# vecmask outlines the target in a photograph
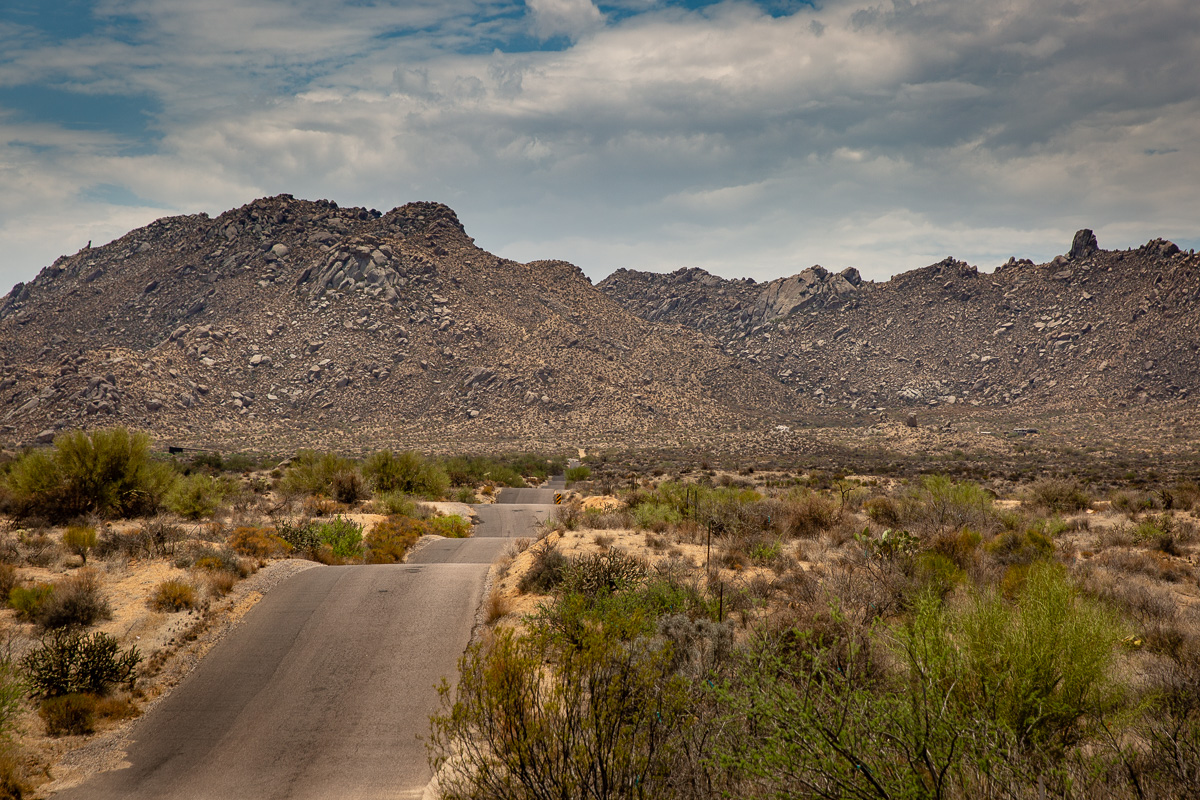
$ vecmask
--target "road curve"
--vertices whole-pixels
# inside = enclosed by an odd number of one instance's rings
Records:
[[[80,786],[53,795],[59,800],[228,800],[234,798],[317,800],[420,797],[430,777],[423,744],[416,738],[428,731],[428,716],[437,708],[436,683],[455,672],[457,660],[468,642],[489,566],[513,538],[534,535],[533,524],[552,512],[553,490],[502,490],[498,504],[477,506],[480,519],[473,537],[430,542],[403,565],[319,567],[299,573],[268,593],[167,698],[133,726],[125,768],[99,774]]]

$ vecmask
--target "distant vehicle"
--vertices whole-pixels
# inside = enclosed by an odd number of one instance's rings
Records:
[[[1030,435],[1039,433],[1039,430],[1036,428],[1014,428],[1013,431],[1014,434],[1020,436]]]

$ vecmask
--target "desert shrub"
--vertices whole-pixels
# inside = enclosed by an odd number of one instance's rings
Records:
[[[767,797],[887,797],[908,798],[989,796],[1002,784],[1008,797],[1035,796],[1040,783],[1048,796],[1068,796],[1062,785],[1072,782],[1063,765],[1080,754],[1067,751],[1116,708],[1118,693],[1110,674],[1121,630],[1104,610],[1076,596],[1062,570],[1052,565],[1035,565],[1012,605],[996,594],[977,594],[965,604],[944,605],[936,591],[922,593],[904,623],[855,632],[833,606],[823,620],[802,620],[780,631],[762,630],[738,653],[733,680],[717,687],[730,733],[715,740],[714,759],[737,770]],[[886,672],[861,653],[875,649],[888,653]]]
[[[946,628],[956,640],[964,660],[962,676],[963,701],[977,714],[1001,724],[1024,745],[1059,749],[1080,740],[1085,718],[1115,704],[1117,689],[1107,671],[1113,662],[1115,646],[1124,633],[1112,616],[1101,607],[1079,596],[1058,564],[1033,564],[1012,608],[998,594],[980,595],[965,611],[948,618]]]
[[[645,577],[647,571],[645,563],[641,560],[613,548],[602,553],[581,555],[568,559],[562,571],[562,589],[566,592],[593,596],[604,593],[611,593],[634,587]]]
[[[492,587],[485,605],[484,612],[485,622],[490,625],[501,619],[511,613],[512,607],[511,600],[503,594],[498,585]]]
[[[311,556],[321,544],[319,525],[311,520],[303,519],[294,521],[280,520],[275,525],[277,535],[287,543],[295,552]]]
[[[389,491],[377,494],[373,502],[373,512],[382,514],[391,515],[416,516],[417,504],[414,499],[398,491]]]
[[[73,627],[87,627],[102,619],[111,618],[111,608],[103,594],[99,576],[90,569],[83,569],[74,575],[55,584],[51,593],[38,608],[35,619],[45,629]]]
[[[484,456],[458,456],[446,459],[441,463],[453,486],[465,486],[485,483],[516,488],[527,487],[525,476],[543,480],[553,473],[561,472],[564,467],[562,460],[550,460],[534,454],[519,454],[496,458]]]
[[[15,566],[7,563],[0,563],[0,597],[7,601],[13,589],[17,587],[19,582],[19,577]]]
[[[0,747],[0,800],[20,800],[32,796],[33,789],[26,776],[22,761],[15,752],[15,748],[10,745]]]
[[[45,725],[46,733],[56,737],[66,735],[84,735],[94,732],[96,699],[93,695],[80,693],[71,693],[65,695],[50,697],[43,700],[39,707],[39,714]]]
[[[96,552],[102,557],[118,553],[130,558],[136,558],[148,556],[173,556],[177,548],[187,537],[186,531],[166,516],[159,516],[146,521],[132,532],[120,533],[113,531],[105,531],[97,545]]]
[[[929,536],[968,527],[981,532],[994,528],[996,518],[991,495],[977,484],[970,482],[956,482],[944,475],[927,475],[922,478],[919,487],[904,498],[905,518],[915,531]]]
[[[655,532],[665,532],[671,525],[680,523],[683,518],[679,511],[666,503],[652,501],[639,503],[632,511],[634,521],[637,527]]]
[[[837,523],[841,516],[838,504],[834,499],[816,492],[803,492],[789,497],[784,509],[784,530],[790,536],[800,538],[812,538],[830,529]]]
[[[335,497],[334,481],[340,476],[357,472],[357,467],[350,459],[331,453],[323,453],[312,450],[299,450],[281,479],[279,488],[284,495],[290,497],[312,496]]]
[[[361,476],[357,470],[348,470],[335,474],[331,480],[330,487],[333,499],[344,504],[351,505],[367,497],[369,492]]]
[[[232,591],[239,578],[238,574],[223,570],[206,573],[203,577],[203,581],[207,594],[211,597],[224,597]]]
[[[672,797],[670,768],[682,749],[683,734],[691,726],[687,679],[674,673],[675,647],[664,638],[645,637],[626,643],[604,626],[593,626],[569,647],[550,636],[514,636],[510,630],[470,649],[461,661],[457,690],[452,694],[449,683],[443,683],[441,711],[431,719],[430,759],[444,797],[453,800],[484,797],[506,800],[534,797]],[[440,769],[451,762],[454,769]]]
[[[80,556],[85,564],[88,552],[97,545],[98,538],[96,529],[92,527],[72,526],[66,529],[62,536],[62,542],[65,549],[74,554]]]
[[[203,473],[195,473],[177,479],[165,498],[164,503],[170,510],[184,518],[194,520],[214,515],[229,492],[230,488],[225,482]]]
[[[588,480],[591,476],[591,468],[585,465],[572,467],[565,470],[565,479],[568,486],[579,481]]]
[[[1029,489],[1029,496],[1033,503],[1053,513],[1072,513],[1085,510],[1091,506],[1091,497],[1076,481],[1065,478],[1047,477],[1034,482]]]
[[[44,697],[55,697],[76,693],[106,694],[111,685],[133,682],[141,657],[135,646],[122,651],[116,639],[109,634],[94,632],[90,634],[69,630],[56,630],[43,637],[40,645],[22,656],[20,665],[34,691]]]
[[[551,529],[576,530],[585,519],[580,504],[576,501],[554,507],[554,513],[546,520],[546,526]]]
[[[371,454],[362,470],[376,492],[399,492],[436,499],[442,498],[449,488],[450,481],[444,469],[434,461],[425,458],[414,451],[395,453],[388,449]]]
[[[198,604],[195,586],[185,581],[177,579],[169,579],[159,583],[150,599],[150,605],[158,611],[173,612],[194,608]]]
[[[864,509],[869,519],[879,525],[889,528],[899,528],[903,521],[901,506],[894,498],[884,495],[879,495],[871,498],[865,502]]]
[[[478,499],[476,496],[475,489],[469,486],[460,486],[453,494],[453,499],[457,502],[468,504],[472,504],[476,503]]]
[[[8,603],[17,613],[17,618],[26,621],[36,621],[43,606],[53,593],[54,587],[50,584],[38,583],[28,587],[16,586],[10,589],[8,596]]]
[[[286,541],[272,528],[262,528],[254,526],[242,526],[234,529],[230,536],[228,542],[230,547],[240,554],[254,558],[269,558],[288,554],[292,550],[292,546]]]
[[[59,560],[61,553],[59,542],[43,531],[36,530],[22,533],[19,537],[19,549],[25,561],[31,566],[48,567],[55,563]]]
[[[545,546],[538,550],[535,554],[529,570],[521,578],[518,585],[519,592],[530,593],[547,594],[556,588],[562,581],[567,559],[555,546]]]
[[[1160,551],[1110,549],[1096,556],[1096,563],[1112,570],[1134,574],[1140,574],[1158,580],[1169,582],[1195,582],[1196,576],[1188,565],[1176,561],[1166,554]]]
[[[377,523],[366,536],[366,563],[376,564],[402,563],[407,552],[418,540],[425,531],[425,524],[405,516],[395,515]]]
[[[208,545],[199,545],[191,547],[185,557],[176,559],[175,565],[180,568],[190,567],[205,573],[227,573],[239,578],[247,577],[252,571],[246,560],[238,557],[237,553],[226,547],[215,547]]]
[[[464,538],[469,536],[471,532],[471,526],[469,522],[458,515],[448,515],[440,517],[432,517],[427,522],[430,533],[451,538]]]
[[[339,559],[354,559],[362,557],[363,526],[344,517],[339,516],[332,520],[319,525],[317,531],[318,538],[321,543],[329,546],[334,556]]]
[[[1010,530],[1001,532],[984,544],[984,550],[1003,565],[1026,564],[1051,558],[1054,553],[1054,542],[1035,527],[1020,533]]]
[[[106,517],[137,516],[150,513],[157,509],[175,477],[170,466],[150,460],[150,439],[143,433],[131,433],[123,428],[88,432],[76,431],[60,435],[51,451],[38,450],[27,453],[14,462],[3,479],[7,492],[8,511],[19,518],[37,515],[53,521],[63,521],[94,513]]]
[[[130,696],[123,693],[119,695],[112,695],[95,698],[95,713],[97,718],[119,720],[134,718],[140,715],[140,710]]]
[[[1156,499],[1149,493],[1130,490],[1122,490],[1113,493],[1110,497],[1111,508],[1132,518],[1142,512],[1156,509]]]

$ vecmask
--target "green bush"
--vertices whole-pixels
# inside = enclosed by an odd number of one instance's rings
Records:
[[[578,481],[588,480],[591,476],[591,468],[585,465],[572,467],[565,470],[565,478],[568,486]]]
[[[95,714],[97,699],[92,694],[72,693],[65,695],[50,697],[43,700],[39,707],[39,714],[44,722],[47,734],[56,737],[66,735],[86,735],[94,732]]]
[[[390,491],[377,494],[373,502],[375,513],[389,515],[417,516],[417,504],[414,499],[398,491]]]
[[[185,518],[193,520],[213,516],[219,508],[229,489],[228,485],[223,481],[202,473],[195,473],[188,476],[180,477],[166,495],[165,504],[171,511]]]
[[[669,798],[677,795],[671,784],[671,768],[682,754],[685,734],[695,719],[689,708],[688,681],[673,673],[676,649],[665,639],[647,637],[625,643],[601,625],[586,630],[579,641],[564,647],[552,636],[516,636],[506,630],[485,644],[472,646],[461,661],[456,693],[443,681],[441,712],[432,718],[428,749],[442,796],[450,800],[487,797],[502,800],[525,798]]]
[[[170,466],[150,460],[150,439],[143,433],[131,433],[123,427],[86,433],[78,430],[57,437],[53,450],[34,450],[14,462],[4,480],[7,491],[8,511],[19,518],[38,516],[54,521],[62,521],[94,513],[106,517],[138,516],[156,511],[176,476]]]
[[[311,557],[321,543],[318,524],[307,519],[293,521],[281,520],[275,525],[278,536],[282,539],[296,552]]]
[[[122,651],[116,639],[109,634],[94,632],[90,634],[69,630],[56,630],[44,637],[40,645],[21,658],[20,665],[34,691],[44,697],[55,697],[76,693],[105,694],[111,685],[132,682],[136,675],[136,668],[142,659],[135,646]]]
[[[320,542],[330,546],[334,556],[340,559],[355,559],[362,558],[363,526],[339,515],[333,520],[320,524],[317,529],[317,535]]]
[[[640,528],[656,532],[664,532],[669,526],[682,522],[682,516],[678,510],[665,503],[651,501],[638,504],[633,510],[633,517],[636,525]]]
[[[1122,630],[1104,609],[1078,596],[1061,567],[1047,562],[1032,565],[1012,607],[996,594],[979,595],[965,611],[946,617],[943,636],[958,646],[963,659],[960,680],[962,701],[976,714],[1000,724],[1025,746],[1058,749],[1077,741],[1086,717],[1113,706],[1116,689],[1108,674]]]
[[[96,529],[91,527],[71,526],[64,531],[62,538],[64,548],[81,558],[86,565],[87,553],[96,546],[98,538]]]
[[[323,453],[312,450],[300,450],[295,456],[280,481],[280,489],[283,494],[290,497],[309,496],[320,496],[337,499],[338,488],[335,484],[348,482],[347,475],[351,473],[357,474],[357,468],[354,462],[347,458],[331,453]]]
[[[450,480],[441,466],[413,451],[395,453],[389,449],[373,453],[366,461],[362,470],[376,492],[396,492],[427,497],[431,499],[441,499],[449,489]]]
[[[431,533],[450,538],[464,538],[469,536],[471,532],[471,526],[469,522],[458,515],[448,515],[440,517],[432,517],[427,522]]]
[[[33,622],[38,618],[41,608],[53,593],[54,588],[51,584],[39,583],[28,587],[16,586],[11,589],[8,596],[8,604],[16,610],[18,619]]]

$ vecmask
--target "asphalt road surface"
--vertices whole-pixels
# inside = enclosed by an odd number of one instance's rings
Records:
[[[562,482],[543,490],[502,490],[497,504],[478,506],[480,520],[471,539],[437,541],[425,546],[404,565],[317,567],[298,574],[268,593],[164,701],[134,725],[124,768],[98,775],[79,787],[54,795],[60,800],[228,800],[419,798],[430,778],[422,737],[438,704],[435,684],[456,673],[456,664],[469,639],[489,565],[505,550],[507,539],[533,535],[533,524],[551,513],[554,491]]]

